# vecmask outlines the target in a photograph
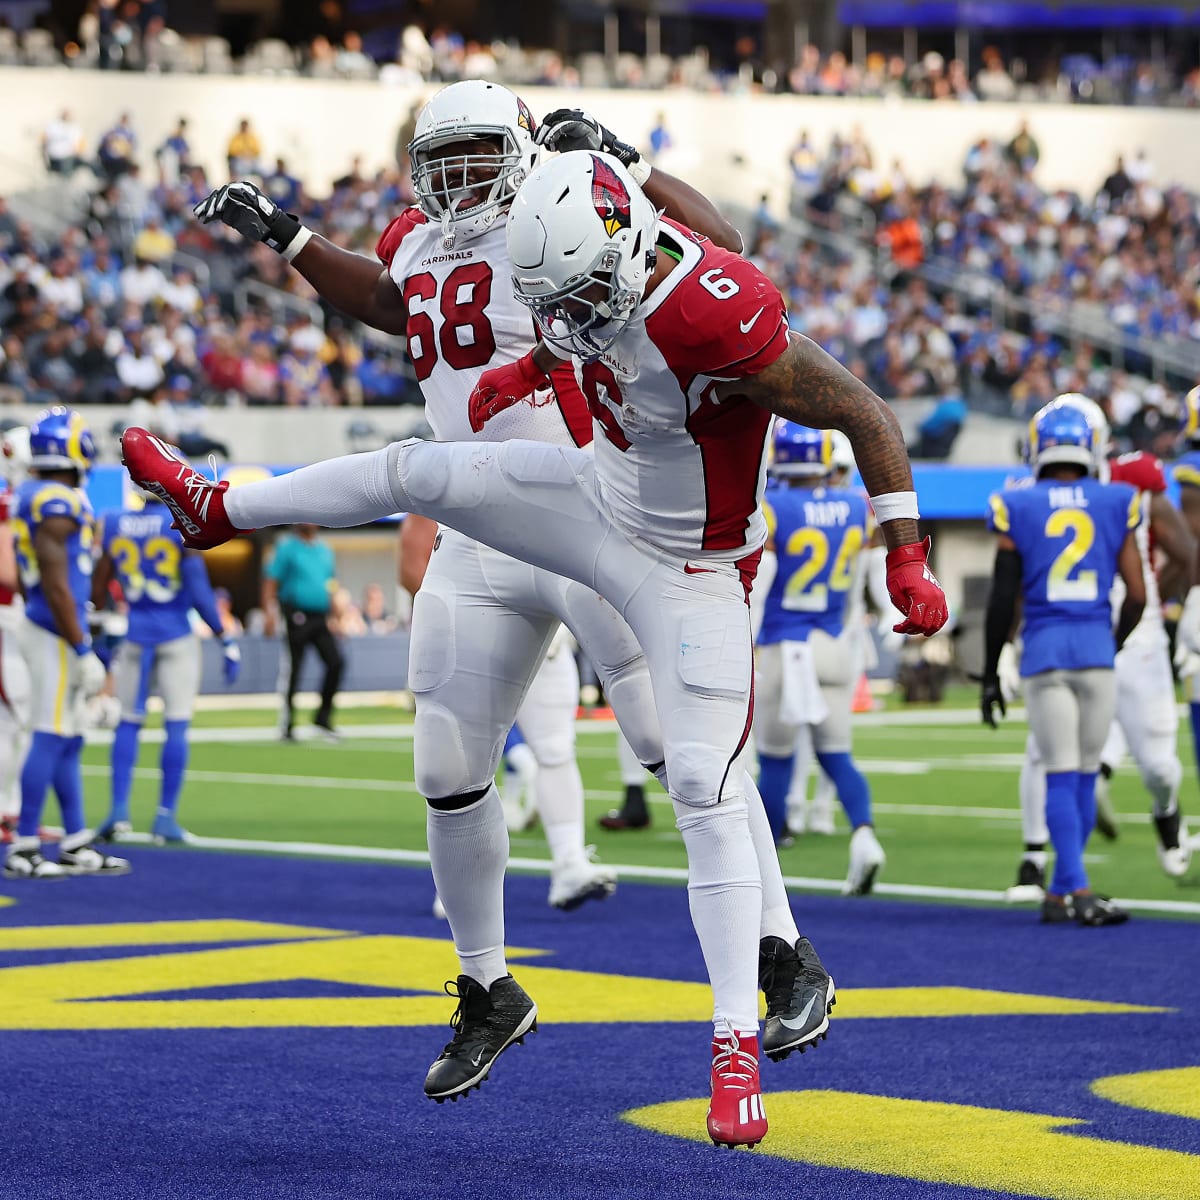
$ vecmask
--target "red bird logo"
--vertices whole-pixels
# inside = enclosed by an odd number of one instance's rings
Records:
[[[627,189],[619,177],[609,164],[593,155],[592,200],[597,213],[600,217],[609,236],[615,236],[620,229],[631,228],[631,198]]]

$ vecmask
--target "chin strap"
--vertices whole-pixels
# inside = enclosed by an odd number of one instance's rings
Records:
[[[448,209],[442,212],[441,220],[443,248],[449,250],[453,246],[455,239],[455,234],[453,218],[453,213]]]

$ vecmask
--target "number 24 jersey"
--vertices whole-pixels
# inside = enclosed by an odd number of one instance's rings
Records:
[[[1073,481],[1042,480],[995,494],[990,499],[989,528],[1012,539],[1021,558],[1024,611],[1021,675],[1028,676],[1056,669],[1075,670],[1113,666],[1115,647],[1109,597],[1121,549],[1128,534],[1137,528],[1140,517],[1140,494],[1125,484],[1103,484],[1089,477]]]

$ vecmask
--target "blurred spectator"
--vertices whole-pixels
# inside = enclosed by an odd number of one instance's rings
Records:
[[[227,588],[221,587],[214,589],[214,597],[220,618],[223,631],[226,636],[241,636],[244,631],[242,623],[233,612],[231,594]]]
[[[961,394],[956,392],[943,395],[918,426],[918,442],[910,448],[910,453],[914,458],[942,460],[947,459],[968,415],[967,406]]]
[[[1036,167],[1040,158],[1040,149],[1036,140],[1032,135],[1029,129],[1028,121],[1022,119],[1017,133],[1007,145],[1006,156],[1021,173],[1029,173]]]
[[[287,212],[299,209],[302,191],[300,180],[288,172],[285,160],[281,157],[276,159],[274,169],[263,177],[263,190],[280,208]]]
[[[74,121],[70,110],[64,109],[59,116],[48,124],[42,134],[41,142],[44,161],[49,172],[70,177],[79,166],[83,165],[86,146],[81,127]]]
[[[134,168],[137,146],[137,137],[133,130],[129,113],[122,113],[115,124],[102,135],[98,148],[98,164],[103,178],[108,182],[114,182]]]
[[[369,78],[375,74],[375,62],[364,52],[361,35],[356,32],[349,31],[344,34],[341,45],[336,52],[334,62],[335,69],[338,74],[352,78]],[[471,78],[485,76],[469,72]]]
[[[173,255],[175,250],[175,239],[168,231],[164,229],[156,216],[150,215],[133,240],[132,251],[137,261],[154,264],[162,263]],[[161,296],[165,287],[165,278],[158,294]]]
[[[239,123],[237,131],[231,137],[226,150],[226,157],[230,180],[240,179],[257,172],[262,153],[260,140],[252,128],[249,118],[242,118]]]
[[[980,98],[986,101],[1010,101],[1016,98],[1016,83],[1005,67],[1000,51],[994,46],[986,46],[981,53],[982,65],[975,78],[975,88]]]
[[[279,403],[280,367],[270,343],[264,340],[251,341],[247,355],[241,360],[240,387],[249,405],[270,405]]]
[[[187,137],[187,118],[180,118],[174,132],[165,139],[155,152],[155,158],[159,166],[160,181],[164,183],[174,183],[188,172],[191,166],[191,149]]]
[[[361,613],[367,632],[374,634],[385,634],[394,630],[398,623],[394,615],[388,610],[384,589],[381,584],[373,582],[367,584],[364,590],[363,603]]]
[[[287,351],[279,358],[281,393],[284,404],[292,406],[334,405],[337,399],[328,370],[318,355],[325,341],[323,334],[311,324],[305,324],[292,333],[289,339]]]
[[[408,389],[407,382],[394,361],[368,347],[362,360],[358,365],[356,374],[361,393],[362,403],[366,405],[393,405],[406,402]]]
[[[160,268],[155,264],[135,255],[133,264],[124,268],[120,273],[120,290],[123,299],[143,308],[161,297],[167,281]]]
[[[654,125],[649,132],[647,140],[648,148],[648,157],[651,162],[657,162],[661,156],[673,147],[674,142],[666,123],[666,114],[660,111],[656,116]]]

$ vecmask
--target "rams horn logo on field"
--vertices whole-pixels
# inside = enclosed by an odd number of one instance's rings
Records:
[[[518,98],[517,101],[518,112],[517,123],[519,127],[528,131],[532,137],[536,132],[536,126],[530,111],[524,102]]]
[[[593,155],[593,172],[592,199],[596,212],[600,217],[609,236],[615,236],[619,230],[631,228],[631,198],[626,187],[610,165]]]

